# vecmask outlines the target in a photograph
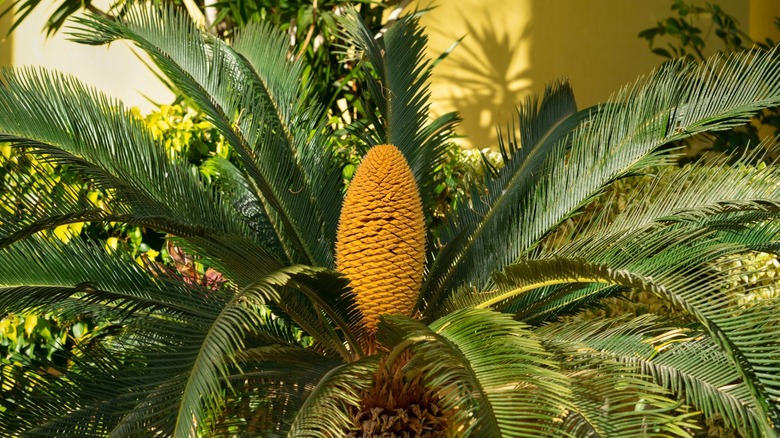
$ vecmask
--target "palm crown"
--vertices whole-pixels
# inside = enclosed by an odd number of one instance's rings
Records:
[[[617,93],[608,104],[577,111],[569,84],[557,83],[519,107],[516,128],[502,133],[503,168],[490,168],[485,183],[438,228],[430,230],[435,198],[434,176],[457,116],[428,119],[426,40],[414,16],[401,20],[377,38],[351,13],[344,15],[343,28],[363,66],[374,75],[367,94],[374,119],[356,134],[370,155],[359,169],[342,208],[342,177],[327,145],[328,127],[324,111],[302,77],[302,63],[288,59],[285,37],[261,24],[249,28],[229,44],[202,33],[174,11],[136,8],[117,22],[94,17],[79,20],[74,39],[96,45],[126,38],[148,53],[166,76],[203,111],[234,149],[239,161],[212,159],[221,176],[214,187],[206,184],[185,162],[169,158],[144,127],[116,102],[63,75],[36,69],[3,70],[0,92],[0,139],[24,148],[27,154],[68,166],[112,196],[103,207],[76,193],[38,199],[24,197],[0,219],[0,306],[7,312],[37,309],[67,314],[88,313],[114,322],[108,333],[80,346],[69,369],[54,374],[27,373],[25,390],[0,412],[0,429],[14,436],[384,436],[650,436],[689,435],[696,409],[752,436],[772,436],[780,427],[780,328],[776,298],[746,304],[728,290],[735,274],[721,266],[750,251],[778,251],[779,167],[697,163],[680,171],[656,171],[674,162],[665,145],[702,132],[723,130],[744,122],[762,108],[780,104],[780,77],[775,53],[748,53],[703,64],[671,63]],[[154,265],[141,266],[88,241],[57,242],[40,231],[79,221],[126,222],[156,229],[225,276],[221,287],[200,287]],[[676,314],[577,320],[561,318],[627,291],[650,292],[673,305]],[[610,214],[609,188],[617,181],[652,170],[654,179],[618,214]],[[552,234],[594,201],[603,211],[568,234]],[[372,270],[359,270],[369,246],[379,252]]]

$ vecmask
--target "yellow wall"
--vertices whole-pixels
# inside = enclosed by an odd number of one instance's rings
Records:
[[[13,34],[7,35],[11,24],[11,18],[10,14],[7,14],[0,19],[0,67],[10,65],[12,60],[13,48]],[[8,7],[8,3],[0,3],[0,11],[4,11]]]
[[[654,26],[656,22],[671,15],[671,0],[477,0],[437,1],[438,6],[423,16],[422,21],[428,28],[430,56],[437,56],[448,48],[457,38],[467,35],[462,44],[436,68],[431,86],[435,114],[458,109],[464,120],[459,133],[465,136],[459,143],[480,148],[496,145],[495,125],[511,120],[516,104],[530,94],[542,92],[546,84],[560,77],[568,77],[573,86],[579,108],[605,101],[613,91],[659,65],[663,59],[650,53],[647,43],[636,36],[641,30]],[[746,0],[714,0],[746,28],[751,23],[750,2]],[[764,10],[762,14],[773,28],[771,16],[780,15],[780,0],[762,0]],[[418,0],[415,6],[426,7],[431,1]]]
[[[82,45],[69,41],[66,32],[62,30],[52,37],[47,38],[43,30],[43,25],[58,3],[53,0],[46,0],[12,33],[13,64],[17,66],[30,65],[41,66],[71,74],[129,105],[139,106],[144,110],[152,109],[153,105],[143,96],[148,96],[162,103],[168,103],[173,99],[173,95],[149,70],[133,53],[128,45],[123,42],[112,43],[109,47]],[[92,2],[105,11],[108,2]],[[8,60],[4,59],[0,55],[0,64],[8,64]],[[5,54],[7,49],[0,45]],[[6,32],[0,24],[0,31]]]
[[[776,0],[750,0],[749,23],[749,35],[754,40],[763,42],[766,38],[770,38],[776,43],[780,42],[780,31],[774,23],[775,17],[780,16],[780,1]]]

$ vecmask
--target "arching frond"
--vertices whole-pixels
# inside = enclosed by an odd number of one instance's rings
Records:
[[[362,59],[368,77],[376,76],[376,82],[368,81],[369,107],[376,107],[379,113],[363,136],[370,147],[379,144],[392,144],[403,152],[415,176],[428,218],[433,210],[436,198],[434,178],[437,166],[443,162],[446,142],[459,118],[455,113],[446,114],[433,121],[429,120],[429,93],[427,82],[430,76],[430,67],[424,58],[427,38],[419,24],[419,17],[413,14],[400,19],[380,36],[375,36],[354,10],[349,10],[343,21],[344,31],[349,43],[354,45]]]
[[[391,357],[398,352],[411,348],[415,355],[410,365],[433,388],[438,388],[446,409],[454,409],[453,427],[462,427],[466,436],[491,436],[526,437],[558,436],[553,426],[569,405],[571,396],[568,379],[561,375],[551,357],[526,325],[512,320],[510,316],[490,311],[469,309],[452,313],[427,327],[420,322],[401,316],[386,317],[384,328],[402,342],[392,346]]]
[[[645,227],[674,222],[696,222],[706,227],[726,229],[730,217],[734,227],[741,228],[776,215],[780,204],[780,175],[776,166],[757,167],[748,164],[752,156],[745,160],[730,164],[725,162],[717,163],[703,160],[680,169],[667,169],[651,177],[643,177],[649,181],[645,184],[638,180],[636,193],[630,194],[623,210],[616,214],[611,214],[585,222],[574,233],[574,239],[585,238],[590,235],[616,235]],[[608,209],[612,206],[607,201],[603,208]],[[756,215],[749,218],[746,214]]]
[[[777,391],[777,382],[773,376],[779,371],[772,361],[780,351],[776,341],[780,328],[772,322],[771,314],[774,304],[766,302],[746,308],[725,290],[729,278],[725,273],[706,269],[706,261],[715,259],[739,252],[738,247],[726,252],[721,244],[710,248],[703,246],[698,251],[661,251],[657,257],[665,258],[663,263],[653,264],[653,257],[645,258],[640,254],[636,265],[629,264],[619,269],[609,269],[609,264],[601,265],[566,259],[544,260],[531,260],[507,267],[503,274],[495,279],[501,291],[489,294],[473,295],[470,299],[479,301],[478,306],[503,306],[513,298],[546,285],[572,283],[597,283],[624,287],[639,291],[648,291],[668,301],[697,321],[735,368],[748,389],[753,401],[773,422],[778,413],[775,405],[767,403]],[[560,288],[552,291],[563,295],[573,293],[572,289]],[[627,255],[634,253],[633,248],[622,246]],[[670,263],[676,257],[679,263]],[[591,288],[594,293],[599,289]],[[695,264],[702,264],[700,269]]]
[[[107,208],[100,208],[74,191],[55,198],[48,193],[24,193],[21,186],[8,188],[18,201],[13,210],[0,212],[0,244],[8,244],[42,230],[73,222],[92,221],[120,221],[149,227],[223,249],[210,255],[229,264],[228,259],[252,260],[255,268],[273,270],[281,266],[277,256],[266,250],[264,245],[229,204],[223,202],[218,194],[204,185],[185,163],[169,160],[162,146],[155,143],[147,129],[117,102],[92,90],[70,77],[41,70],[5,70],[4,77],[5,86],[0,89],[0,105],[5,115],[0,120],[0,138],[24,147],[26,152],[42,159],[65,165],[112,195]],[[232,241],[240,241],[251,250],[238,254],[228,245]],[[41,173],[39,178],[45,186],[54,177]]]
[[[28,239],[0,250],[1,305],[3,310],[19,310],[39,306],[50,309],[73,300],[102,307],[102,317],[121,321],[121,330],[92,347],[77,371],[67,371],[63,377],[33,388],[32,398],[0,416],[3,430],[37,430],[42,434],[55,434],[89,417],[102,419],[84,426],[80,436],[95,436],[110,433],[125,436],[158,427],[174,436],[190,436],[203,427],[206,415],[222,405],[223,379],[247,339],[263,335],[265,323],[260,307],[288,300],[288,287],[307,284],[307,277],[316,278],[317,269],[293,266],[261,278],[240,291],[196,289],[161,273],[156,276],[131,261],[124,261],[100,248],[75,241],[68,245],[37,239]],[[339,313],[330,307],[339,300],[325,299],[322,303],[328,315],[340,322]],[[59,404],[56,409],[34,402],[39,397],[49,398]],[[268,333],[277,343],[285,338]],[[99,392],[88,389],[103,384]],[[323,286],[324,276],[316,281]],[[333,289],[324,287],[319,293]]]
[[[316,192],[326,189],[333,191],[323,199],[339,199],[338,184],[332,181],[315,189],[311,176],[330,166],[328,153],[322,145],[312,143],[321,127],[322,115],[306,107],[307,91],[294,72],[302,68],[300,62],[288,62],[285,37],[268,26],[257,26],[252,33],[257,35],[239,39],[238,49],[245,51],[246,56],[221,41],[200,32],[186,17],[174,13],[171,8],[160,10],[138,7],[130,10],[119,20],[114,21],[95,16],[79,20],[80,29],[73,35],[78,41],[91,44],[105,44],[118,39],[128,39],[146,52],[175,85],[195,102],[238,153],[256,196],[263,204],[272,224],[279,220],[284,227],[277,231],[277,239],[287,247],[288,261],[332,267],[332,241],[322,240],[324,217]],[[339,174],[334,171],[324,173],[329,178],[339,182]],[[247,47],[252,42],[262,42],[259,47]]]
[[[335,240],[336,228],[341,205],[341,190],[342,178],[341,169],[335,165],[323,125],[324,111],[316,101],[308,84],[302,82],[304,65],[301,61],[288,62],[288,49],[287,38],[279,36],[277,32],[266,25],[250,24],[239,33],[230,46],[251,65],[252,69],[248,74],[255,77],[258,86],[262,85],[268,100],[279,120],[279,124],[286,137],[286,145],[293,151],[301,171],[312,188],[313,200],[321,211],[326,240],[326,249],[330,249]],[[265,148],[271,148],[276,146],[266,145]]]
[[[25,147],[27,152],[43,156],[52,161],[65,163],[80,170],[100,187],[115,190],[117,198],[141,215],[168,220],[182,228],[182,234],[202,234],[207,230],[217,233],[233,233],[244,235],[244,227],[234,216],[230,210],[222,207],[215,197],[183,163],[172,162],[166,158],[164,150],[153,141],[151,135],[120,103],[92,90],[71,77],[38,69],[7,70],[2,71],[4,85],[0,90],[0,108],[4,115],[0,120],[0,141],[9,141]],[[132,143],[134,148],[124,147]]]
[[[583,355],[635,365],[629,373],[651,376],[654,381],[708,416],[719,414],[729,426],[735,427],[747,436],[772,436],[773,432],[767,423],[756,415],[754,402],[735,367],[709,338],[696,331],[668,326],[659,316],[646,315],[630,320],[625,318],[547,325],[536,332],[547,343],[555,344],[561,351],[570,354],[578,350]]]
[[[437,257],[445,262],[433,266],[424,292],[434,310],[448,292],[465,283],[485,290],[490,282],[490,270],[519,259],[538,244],[541,238],[599,194],[608,183],[648,167],[667,163],[665,156],[655,153],[664,145],[700,132],[722,130],[745,122],[749,116],[766,105],[776,105],[780,100],[780,78],[774,52],[764,53],[752,52],[724,59],[715,58],[700,66],[680,62],[667,64],[654,74],[621,91],[610,104],[593,113],[584,123],[577,123],[556,139],[559,143],[546,158],[533,180],[516,179],[517,187],[508,187],[473,202],[476,222],[459,223],[449,234],[457,237],[441,250]],[[501,230],[487,234],[501,238],[484,241],[479,238],[485,229]],[[505,204],[512,208],[497,208]]]
[[[214,413],[215,422],[207,428],[209,436],[234,436],[238,434],[261,436],[286,436],[304,404],[314,395],[313,391],[324,377],[343,364],[341,361],[329,359],[318,354],[310,348],[282,345],[265,345],[244,350],[237,355],[236,360],[239,365],[224,379],[230,384],[231,390],[226,394],[225,405],[220,411]],[[332,415],[327,415],[328,422],[332,419]]]
[[[442,233],[445,245],[436,255],[427,280],[420,295],[419,307],[436,309],[438,304],[454,286],[463,283],[464,276],[469,275],[469,269],[460,269],[461,264],[487,270],[494,269],[495,265],[469,260],[470,254],[489,254],[495,258],[499,240],[494,238],[509,225],[505,221],[507,215],[516,215],[518,197],[545,171],[546,162],[553,157],[562,160],[568,147],[565,138],[580,122],[597,110],[591,109],[577,113],[572,90],[567,83],[559,83],[546,89],[543,97],[539,101],[528,98],[518,109],[518,123],[521,134],[509,133],[508,144],[502,144],[501,149],[506,165],[492,178],[487,178],[486,194],[474,191],[470,208],[461,208]]]
[[[294,420],[290,429],[290,436],[315,438],[324,437],[340,437],[351,427],[351,419],[346,417],[344,408],[348,405],[359,405],[361,391],[370,387],[373,382],[373,375],[379,363],[379,356],[373,356],[334,368],[321,379],[311,392]]]

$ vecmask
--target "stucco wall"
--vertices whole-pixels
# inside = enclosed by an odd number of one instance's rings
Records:
[[[138,106],[147,111],[154,106],[145,96],[153,99],[160,103],[169,103],[174,97],[136,56],[125,42],[112,43],[109,47],[102,46],[98,47],[78,44],[68,40],[67,32],[61,31],[48,39],[43,32],[43,25],[55,8],[55,1],[43,0],[42,4],[11,34],[11,39],[1,46],[0,64],[7,65],[9,56],[15,66],[42,66],[71,74],[83,81],[94,86],[110,95],[118,98],[128,105]],[[5,35],[8,28],[8,21],[0,24],[0,35]],[[95,3],[99,7],[104,8],[105,4]]]
[[[458,109],[464,120],[459,132],[466,137],[458,140],[461,144],[482,148],[496,145],[495,126],[511,120],[516,104],[529,95],[542,92],[547,83],[566,76],[573,86],[579,107],[585,107],[605,100],[620,87],[659,65],[663,59],[650,53],[646,41],[636,37],[640,31],[671,15],[670,6],[673,1],[649,0],[461,0],[457,1],[434,1],[438,6],[423,16],[422,21],[428,27],[431,57],[443,52],[456,40],[465,35],[463,43],[437,67],[431,86],[435,114]],[[774,28],[772,17],[780,14],[780,0],[761,1],[764,10],[751,19],[750,8],[752,2],[745,0],[715,0],[718,4],[737,19],[744,29],[761,21],[764,27]],[[419,0],[416,5],[425,8],[431,1]]]
[[[9,29],[11,24],[11,18],[10,14],[7,14],[0,19],[0,66],[10,65],[12,61],[13,35],[7,35]],[[5,10],[8,4],[0,4],[0,11]]]

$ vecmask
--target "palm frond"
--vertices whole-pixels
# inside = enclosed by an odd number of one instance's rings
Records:
[[[609,183],[649,167],[670,163],[667,156],[657,152],[666,144],[701,132],[722,130],[746,122],[749,116],[762,108],[780,103],[780,78],[774,52],[765,53],[751,52],[723,59],[715,58],[699,66],[682,62],[666,64],[657,72],[618,93],[610,105],[602,107],[581,123],[560,136],[559,143],[545,159],[533,180],[515,180],[521,187],[507,187],[488,198],[474,200],[472,208],[478,211],[471,223],[462,221],[449,234],[457,237],[441,250],[437,257],[445,262],[432,268],[424,294],[434,309],[446,296],[446,291],[455,289],[462,284],[486,289],[490,282],[490,269],[518,260],[535,247],[544,236],[600,194]],[[472,230],[481,231],[490,224],[502,231],[487,235],[502,235],[501,239],[482,240]],[[504,210],[493,208],[502,205],[512,206]],[[459,236],[460,228],[467,230]]]
[[[234,436],[238,434],[261,436],[286,436],[294,420],[318,383],[327,374],[344,363],[320,355],[310,348],[280,344],[271,344],[242,350],[236,357],[238,367],[224,379],[230,384],[231,390],[226,394],[225,405],[221,411],[214,413],[214,423],[207,428],[210,436]]]
[[[561,375],[550,355],[542,346],[525,324],[514,321],[507,315],[485,310],[468,309],[454,312],[427,327],[421,322],[398,316],[388,316],[380,327],[380,336],[384,330],[396,334],[384,340],[402,339],[397,345],[391,345],[391,357],[401,351],[411,348],[415,355],[409,366],[420,366],[415,369],[432,388],[438,388],[446,408],[454,409],[453,420],[456,429],[460,426],[464,435],[481,436],[537,437],[555,436],[556,432],[551,427],[569,405],[571,393],[568,387],[568,379]]]
[[[538,330],[540,337],[547,348],[556,353],[572,380],[572,387],[575,397],[575,408],[564,421],[564,428],[576,436],[691,436],[685,429],[694,425],[689,421],[696,413],[686,414],[684,410],[678,410],[680,403],[670,398],[671,393],[655,383],[634,363],[621,361],[601,351],[599,342],[615,345],[630,345],[644,352],[653,351],[653,346],[642,342],[646,332],[659,330],[648,317],[631,321],[604,321],[588,324],[573,324],[573,328],[555,325]]]
[[[156,277],[133,261],[123,260],[95,245],[83,243],[76,240],[66,245],[55,239],[33,237],[0,249],[0,283],[2,290],[0,297],[0,307],[4,312],[18,312],[64,300],[80,293],[84,294],[81,299],[86,302],[114,303],[118,312],[122,312],[124,306],[131,306],[137,311],[162,307],[181,316],[203,317],[212,314],[211,307],[199,299],[194,299],[193,292],[173,279]],[[152,289],[160,293],[153,294]]]
[[[470,254],[488,254],[501,258],[498,240],[494,238],[499,232],[506,233],[505,217],[517,208],[516,202],[544,170],[544,163],[553,156],[562,160],[569,145],[564,140],[568,133],[596,109],[591,109],[577,113],[573,93],[568,83],[561,82],[547,88],[541,100],[528,99],[518,109],[519,135],[514,129],[506,133],[509,144],[501,143],[501,152],[506,165],[492,178],[488,178],[484,194],[474,190],[471,196],[473,200],[469,208],[461,208],[441,234],[445,246],[436,255],[420,297],[419,307],[435,307],[449,288],[463,283],[463,277],[469,270],[459,269],[461,265],[482,266],[489,270],[491,266],[502,266],[512,260],[504,260],[503,264],[478,263],[474,260],[469,260]]]
[[[608,360],[600,361],[589,358],[576,363],[567,364],[573,384],[571,387],[575,397],[574,408],[565,419],[562,428],[574,436],[598,436],[621,437],[643,436],[652,437],[690,437],[689,428],[695,425],[690,418],[697,415],[678,411],[680,403],[673,399],[671,393],[660,386],[655,384],[648,378],[637,373],[634,367]]]
[[[279,220],[284,227],[277,231],[277,237],[291,256],[290,261],[332,267],[332,242],[322,238],[324,215],[315,195],[319,189],[337,190],[324,199],[338,199],[337,183],[331,181],[317,190],[308,176],[330,165],[327,151],[313,151],[323,146],[310,143],[312,134],[321,129],[322,116],[311,110],[303,111],[307,92],[293,72],[301,68],[300,62],[288,62],[286,41],[283,35],[268,26],[260,26],[253,30],[257,35],[239,41],[261,42],[262,46],[249,48],[242,42],[239,48],[246,51],[246,57],[223,42],[200,32],[186,17],[175,13],[172,8],[160,10],[139,7],[131,9],[119,20],[113,21],[94,16],[78,20],[79,26],[73,35],[77,41],[89,44],[105,44],[115,40],[128,39],[145,51],[176,86],[194,101],[238,153],[250,183],[272,224]],[[325,172],[331,179],[336,178],[336,172]]]
[[[244,235],[244,227],[236,221],[231,211],[220,206],[215,197],[184,164],[167,160],[163,149],[156,144],[141,123],[130,116],[120,103],[92,90],[70,77],[37,69],[8,70],[3,71],[4,87],[0,88],[0,103],[4,116],[0,121],[0,140],[15,143],[26,148],[27,153],[45,156],[49,160],[66,163],[82,171],[95,183],[108,189],[115,189],[125,202],[146,215],[172,219],[181,224],[184,234],[212,230],[216,233],[233,233]],[[133,149],[124,146],[133,143]]]
[[[347,285],[346,279],[330,271],[316,268],[301,267],[302,272],[291,277],[284,288],[278,290],[278,298],[273,298],[269,304],[276,312],[279,317],[288,316],[310,336],[321,343],[321,347],[327,350],[339,353],[345,362],[364,356],[359,343],[368,335],[362,325],[362,316]],[[264,278],[259,284],[265,284]],[[254,288],[255,283],[247,287]]]
[[[717,229],[726,229],[730,218],[734,228],[740,228],[775,216],[780,206],[780,175],[776,166],[755,167],[748,163],[754,159],[754,154],[731,164],[725,159],[720,163],[702,160],[681,169],[665,170],[651,177],[645,176],[650,182],[629,197],[625,208],[617,214],[607,215],[585,223],[578,230],[572,231],[576,238],[586,238],[590,235],[618,234],[641,228],[676,222],[694,222]],[[603,208],[607,211],[612,205],[607,201]],[[752,219],[745,214],[753,214]],[[758,213],[766,213],[763,217]]]
[[[427,83],[431,73],[425,54],[427,38],[419,24],[419,17],[414,14],[401,18],[382,35],[376,38],[356,11],[350,9],[342,22],[347,40],[354,45],[362,59],[368,77],[376,76],[376,81],[368,81],[368,95],[371,102],[365,102],[368,108],[378,108],[378,113],[363,136],[368,145],[391,144],[403,152],[415,176],[425,210],[429,213],[425,216],[430,218],[435,205],[435,169],[443,162],[446,142],[459,118],[452,112],[429,122],[429,93]]]
[[[536,257],[579,257],[594,261],[614,252],[616,242],[626,242],[626,236],[640,236],[659,235],[667,232],[674,233],[675,224],[684,224],[691,234],[684,237],[678,233],[682,240],[703,233],[708,233],[713,242],[743,246],[745,250],[773,252],[778,233],[774,218],[777,214],[778,180],[774,166],[756,168],[739,161],[733,166],[700,162],[680,170],[663,171],[657,175],[640,177],[639,181],[650,180],[649,184],[643,187],[638,183],[638,193],[629,196],[624,208],[615,214],[612,200],[601,201],[601,212],[571,229],[567,238],[551,239]],[[506,307],[505,311],[515,312],[523,320],[548,320],[559,313],[570,313],[583,305],[592,304],[603,298],[620,294],[624,289],[599,285],[584,287],[577,285],[558,286],[554,293],[550,288],[538,288]],[[672,240],[667,240],[662,246],[677,244]]]
[[[235,209],[245,220],[249,228],[256,233],[259,240],[265,243],[266,247],[280,260],[288,259],[290,254],[285,253],[285,249],[277,238],[278,231],[283,226],[275,215],[276,223],[272,223],[264,205],[257,196],[249,181],[245,179],[240,169],[228,160],[221,157],[212,157],[204,162],[202,166],[213,174],[215,184],[223,201],[232,203]]]
[[[686,401],[702,411],[707,417],[718,413],[726,425],[737,428],[746,436],[772,436],[776,433],[759,414],[749,389],[741,380],[738,372],[722,352],[711,340],[706,338],[693,342],[675,344],[651,361],[636,360],[642,366],[643,372],[652,376],[655,381],[679,395],[684,396]]]
[[[552,321],[561,316],[572,315],[589,308],[599,307],[604,299],[622,296],[631,289],[623,286],[613,285],[607,285],[600,283],[583,284],[579,283],[565,283],[563,284],[539,288],[528,292],[502,307],[502,311],[515,314],[516,319],[532,324],[538,324],[545,321]]]
[[[126,262],[94,246],[74,242],[66,246],[37,239],[27,239],[0,250],[1,305],[4,311],[44,306],[50,308],[73,299],[107,308],[106,315],[121,321],[121,331],[105,340],[103,353],[90,352],[80,371],[68,371],[62,379],[37,388],[42,394],[33,393],[31,401],[38,396],[55,400],[62,405],[55,409],[43,409],[46,404],[20,404],[20,408],[1,414],[0,423],[9,430],[36,425],[41,434],[64,430],[88,417],[102,418],[83,430],[83,437],[112,433],[125,436],[158,427],[174,436],[190,436],[203,426],[208,414],[222,405],[223,380],[238,353],[252,333],[262,334],[265,324],[259,307],[284,301],[284,292],[292,282],[305,284],[304,277],[314,275],[318,270],[299,266],[290,267],[259,279],[241,291],[200,289],[187,286],[184,282],[153,275],[132,261]],[[104,385],[99,391],[89,389]]]
[[[325,436],[332,437],[343,436],[345,430],[349,430],[353,421],[345,415],[345,405],[359,406],[361,391],[370,387],[373,382],[373,376],[379,364],[379,356],[371,356],[360,360],[334,368],[322,378],[311,392],[294,420],[290,429],[290,436],[316,438]]]
[[[110,194],[111,201],[102,210],[74,191],[54,198],[45,187],[51,187],[54,176],[40,173],[44,193],[25,193],[20,185],[8,188],[18,201],[13,210],[0,212],[0,242],[6,245],[39,231],[67,223],[87,221],[118,221],[145,226],[222,248],[222,252],[210,254],[215,258],[252,260],[255,269],[266,267],[271,271],[281,266],[277,256],[266,250],[264,245],[229,204],[222,202],[220,196],[202,182],[185,162],[169,160],[162,146],[155,143],[146,128],[118,103],[66,76],[34,69],[16,71],[7,69],[4,74],[5,86],[0,89],[0,105],[5,115],[0,120],[0,139],[11,142],[40,159],[65,165]],[[240,241],[250,249],[237,256],[226,242]]]
[[[89,436],[108,435],[114,427],[129,427],[133,430],[148,427],[166,427],[180,400],[175,395],[180,394],[194,360],[198,356],[208,328],[230,299],[226,291],[210,291],[188,286],[182,281],[154,275],[131,261],[125,261],[97,247],[72,241],[68,246],[38,239],[27,239],[0,250],[2,310],[41,308],[54,311],[59,305],[72,306],[74,300],[82,302],[81,312],[98,307],[103,309],[101,316],[111,321],[121,321],[121,329],[100,340],[80,346],[81,354],[70,359],[75,365],[61,377],[48,376],[46,384],[32,386],[14,408],[0,414],[0,424],[6,432],[22,430],[33,435],[48,436]],[[131,411],[139,418],[129,424],[126,416]],[[206,350],[213,354],[221,351],[211,344]],[[194,374],[202,382],[205,376]]]
[[[262,86],[263,91],[279,120],[279,127],[284,133],[284,145],[292,150],[301,170],[313,191],[313,198],[321,212],[326,232],[328,248],[335,242],[336,228],[342,200],[341,193],[342,175],[340,169],[332,158],[332,151],[323,126],[324,109],[318,106],[310,86],[302,81],[304,65],[302,61],[284,62],[289,58],[287,38],[279,36],[277,31],[265,25],[251,24],[237,34],[232,45],[237,54],[244,58],[254,69],[246,74],[255,77],[258,86]],[[273,41],[273,45],[269,45],[268,40]]]
[[[724,271],[713,270],[707,260],[722,260],[733,254],[739,254],[743,249],[738,246],[729,247],[716,241],[697,242],[693,235],[687,234],[687,243],[662,249],[646,244],[655,255],[648,257],[644,254],[640,245],[629,246],[627,240],[612,249],[613,270],[609,262],[603,265],[569,259],[531,260],[507,267],[504,272],[495,278],[500,290],[494,293],[474,294],[460,302],[460,306],[478,302],[477,307],[494,306],[502,307],[516,297],[540,287],[553,284],[578,283],[598,283],[629,288],[638,291],[648,291],[668,301],[678,309],[696,320],[732,363],[750,391],[753,401],[771,421],[776,423],[777,406],[767,402],[777,393],[778,381],[773,377],[778,370],[772,359],[780,352],[780,346],[776,341],[780,328],[772,324],[771,315],[774,304],[769,301],[745,309],[726,289],[729,283],[729,275]],[[565,300],[564,294],[571,294],[573,290],[561,288],[552,290],[561,294],[554,299]],[[596,253],[604,257],[606,252],[594,244]],[[589,260],[598,258],[592,254],[582,255]],[[597,293],[599,288],[591,288],[589,293]]]
[[[756,415],[754,402],[737,369],[710,339],[693,330],[669,326],[657,316],[645,315],[629,320],[623,318],[594,321],[584,321],[565,324],[550,324],[538,330],[537,335],[544,340],[545,345],[554,344],[563,352],[579,351],[597,358],[607,358],[622,363],[637,365],[631,372],[652,377],[653,381],[667,389],[708,416],[719,414],[726,424],[742,431],[747,436],[772,436],[772,431],[767,422]]]

